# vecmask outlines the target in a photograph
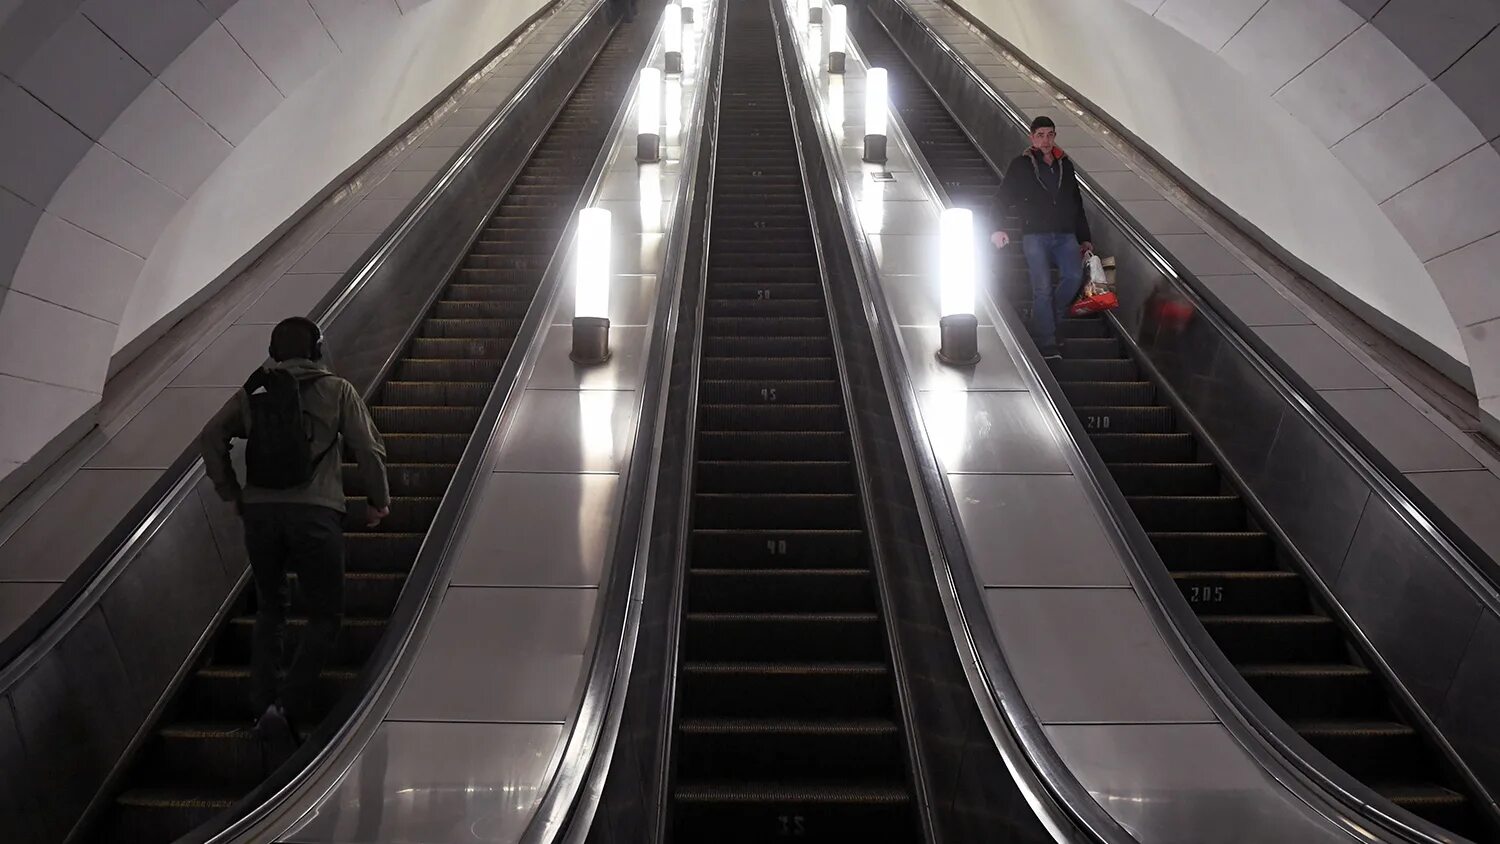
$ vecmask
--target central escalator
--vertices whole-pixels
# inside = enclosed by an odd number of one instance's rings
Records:
[[[642,49],[642,39],[625,34],[636,24],[625,24],[611,37],[478,237],[370,403],[388,450],[391,514],[378,528],[348,532],[344,614],[333,663],[322,675],[320,719],[346,694],[379,642],[435,514],[559,241],[614,119]],[[161,844],[175,840],[234,805],[266,777],[277,762],[251,731],[250,649],[255,613],[253,588],[246,588],[132,763],[122,788],[94,830],[94,840],[116,844]],[[351,513],[363,504],[353,465],[344,466]],[[294,579],[288,652],[295,647],[301,627]]]
[[[1341,623],[1323,608],[1297,564],[1255,520],[1235,486],[1200,443],[1182,414],[1128,353],[1110,318],[1065,319],[1061,325],[1063,359],[1051,367],[1063,391],[1179,588],[1218,647],[1277,714],[1329,759],[1397,805],[1460,835],[1485,841],[1490,838],[1456,774],[1398,706],[1380,676],[1363,664]],[[893,105],[954,205],[983,210],[991,204],[1000,180],[938,98],[866,9],[851,15],[851,31],[872,65],[888,69]],[[1024,259],[1016,247],[1003,257],[1002,277],[1019,281],[998,287],[999,297],[1024,314],[1029,296]]]
[[[695,485],[674,731],[675,767],[671,809],[672,841],[759,842],[785,837],[811,841],[920,841],[901,711],[865,527],[842,386],[768,0],[745,0],[729,5],[718,148],[714,174],[700,373]]]

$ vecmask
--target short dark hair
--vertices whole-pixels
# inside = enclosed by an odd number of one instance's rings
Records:
[[[1055,130],[1056,126],[1053,120],[1046,116],[1038,116],[1031,122],[1030,131],[1034,133],[1041,128],[1050,128]]]
[[[273,360],[278,362],[298,358],[316,360],[320,355],[321,331],[315,323],[304,317],[290,317],[279,322],[272,331],[269,352]]]

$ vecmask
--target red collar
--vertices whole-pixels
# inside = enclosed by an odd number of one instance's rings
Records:
[[[1063,149],[1059,146],[1054,145],[1052,152],[1052,156],[1055,162],[1062,160],[1067,156]],[[1035,147],[1029,148],[1029,153],[1036,154],[1041,154],[1041,150]]]

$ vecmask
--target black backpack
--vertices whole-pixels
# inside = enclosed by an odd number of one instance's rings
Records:
[[[287,489],[303,486],[310,482],[317,467],[338,442],[337,435],[331,444],[315,457],[312,452],[312,427],[303,408],[300,384],[290,371],[261,368],[243,386],[249,400],[250,422],[246,456],[248,485],[264,489]],[[307,379],[307,384],[328,375],[324,372]]]

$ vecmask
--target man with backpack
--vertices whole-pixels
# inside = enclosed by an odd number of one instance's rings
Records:
[[[1083,287],[1083,255],[1092,252],[1091,235],[1073,162],[1056,143],[1056,125],[1049,117],[1039,116],[1031,124],[1030,147],[1008,164],[992,216],[996,229],[990,238],[997,248],[1005,248],[1013,238],[1001,227],[1004,219],[1019,218],[1023,253],[1027,262],[1032,298],[1031,332],[1045,359],[1061,358],[1055,328]],[[1055,292],[1052,285],[1051,268],[1058,269],[1058,282]]]
[[[313,321],[293,316],[274,327],[270,343],[271,366],[258,370],[203,430],[200,441],[207,472],[221,498],[236,504],[242,516],[256,593],[257,613],[252,646],[252,692],[259,735],[272,742],[297,741],[296,725],[310,720],[320,674],[332,655],[343,613],[345,499],[340,442],[355,454],[367,499],[366,524],[373,528],[390,513],[384,445],[365,404],[351,383],[334,375],[322,362],[322,333]],[[279,677],[286,633],[289,573],[295,573],[308,622],[283,680]],[[246,482],[242,488],[231,462],[230,440],[246,439]]]

